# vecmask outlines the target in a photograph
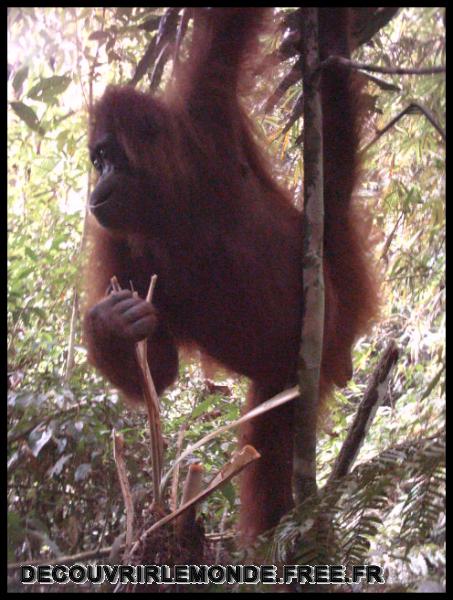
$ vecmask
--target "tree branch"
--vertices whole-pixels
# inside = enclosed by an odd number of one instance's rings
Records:
[[[304,29],[302,40],[303,46],[302,54],[304,58],[303,73],[304,105],[304,145],[303,149],[304,171],[303,253],[303,296],[302,300],[303,312],[298,375],[300,394],[294,409],[293,487],[296,503],[300,503],[308,496],[316,492],[316,438],[320,372],[322,355],[324,320],[323,238],[324,234],[323,151],[321,96],[319,88],[319,79],[316,75],[319,62],[319,50],[318,11],[323,9],[307,7],[303,11],[302,25]]]
[[[369,143],[365,145],[361,151],[363,154],[367,152],[372,145],[373,145],[402,118],[405,114],[413,114],[419,112],[423,114],[439,133],[444,141],[446,138],[445,132],[434,117],[430,111],[417,102],[412,102],[392,119],[385,127],[377,131],[376,135]]]
[[[356,70],[361,70],[386,74],[405,75],[429,75],[445,73],[446,69],[442,66],[422,68],[385,67],[358,62],[340,56],[334,55],[329,57],[320,64],[319,68],[324,69],[333,65]]]
[[[369,382],[367,389],[340,451],[328,480],[328,483],[344,476],[349,472],[367,433],[377,410],[386,396],[390,374],[399,356],[399,352],[394,340],[391,340],[383,354]]]

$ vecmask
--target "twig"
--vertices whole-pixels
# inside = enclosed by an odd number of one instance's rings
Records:
[[[117,292],[121,291],[121,287],[116,276],[113,276],[110,281],[110,286],[111,284],[112,291]]]
[[[383,67],[355,61],[342,57],[343,56],[331,55],[319,65],[319,69],[324,69],[333,65],[344,67],[356,70],[361,70],[386,74],[403,75],[429,75],[445,73],[446,69],[442,66],[419,68],[387,67]]]
[[[148,415],[148,422],[150,434],[151,449],[153,486],[155,503],[160,504],[161,499],[160,490],[163,456],[163,444],[160,420],[160,408],[158,396],[156,390],[149,368],[147,357],[147,340],[145,339],[136,344],[135,349],[137,360],[142,375],[141,379],[142,391]],[[157,279],[157,275],[152,275],[146,299],[147,302],[151,303]],[[121,288],[116,277],[111,277],[111,286],[114,291],[120,291]],[[134,291],[134,295],[139,295]]]
[[[155,288],[157,281],[157,275],[154,274],[151,278],[150,284],[146,298],[146,301],[151,304]]]
[[[150,435],[152,464],[153,483],[154,499],[155,503],[160,504],[161,500],[160,490],[161,486],[161,477],[163,461],[163,443],[160,419],[160,407],[157,392],[149,368],[147,357],[147,341],[146,339],[136,343],[136,355],[142,374],[142,389],[143,395],[147,409]],[[153,294],[157,279],[157,275],[153,275],[150,284],[147,295],[146,300],[151,303]]]

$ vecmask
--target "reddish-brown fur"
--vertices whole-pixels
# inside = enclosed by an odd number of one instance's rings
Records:
[[[125,288],[130,280],[143,298],[153,272],[159,275],[154,299],[160,325],[148,341],[150,366],[158,391],[163,391],[177,377],[177,346],[195,347],[228,368],[252,379],[247,408],[257,405],[295,382],[301,325],[302,254],[301,217],[290,194],[276,183],[239,98],[246,82],[250,57],[256,53],[256,34],[261,26],[264,10],[256,8],[217,8],[198,11],[190,59],[164,96],[157,99],[128,88],[109,88],[95,108],[90,142],[111,130],[124,148],[131,165],[139,174],[138,183],[127,193],[128,219],[135,214],[136,226],[113,232],[92,224],[93,249],[90,261],[87,289],[89,309],[101,300],[113,274]],[[369,242],[362,230],[367,216],[350,200],[357,177],[357,151],[360,123],[358,104],[360,90],[350,73],[331,67],[322,77],[322,98],[324,118],[325,224],[325,266],[326,308],[321,387],[324,396],[334,384],[344,385],[351,374],[351,347],[357,336],[364,332],[376,308],[376,290],[367,250]],[[292,405],[287,405],[247,424],[242,433],[242,443],[252,443],[263,457],[245,471],[242,481],[242,532],[246,541],[275,524],[292,505],[291,487],[292,457]],[[140,399],[140,385],[132,346],[107,329],[95,331],[89,310],[85,321],[90,360],[131,399]],[[338,53],[349,55],[348,8],[321,9],[322,57]]]

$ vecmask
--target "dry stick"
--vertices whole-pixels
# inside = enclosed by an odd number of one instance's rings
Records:
[[[146,354],[147,346],[145,340],[137,344],[137,356],[143,373],[144,383],[143,391],[148,412],[151,440],[151,449],[153,460],[153,481],[155,488],[155,503],[160,502],[164,488],[170,474],[185,457],[204,444],[224,432],[264,413],[290,401],[298,395],[298,388],[296,387],[286,390],[252,410],[237,420],[207,435],[184,451],[161,480],[161,455],[158,444],[162,447],[162,438],[160,430],[159,407],[159,402],[148,366]],[[224,466],[220,472],[211,482],[207,489],[156,523],[139,538],[130,551],[129,556],[133,555],[136,551],[141,540],[145,539],[149,533],[169,522],[203,499],[238,473],[250,463],[260,457],[257,451],[251,446],[245,446],[240,452],[235,454],[232,460]],[[157,277],[153,275],[147,295],[147,301],[151,301]],[[111,280],[112,290],[117,291],[122,290],[117,280],[114,276]]]
[[[157,505],[161,503],[160,485],[161,479],[163,455],[163,444],[160,420],[160,411],[159,400],[149,368],[147,358],[147,343],[146,339],[137,343],[135,348],[137,360],[142,374],[142,390],[148,415],[148,422],[150,434],[150,449],[152,460],[152,472],[154,496],[154,501]],[[157,275],[152,275],[147,295],[146,300],[151,303],[157,278]],[[120,291],[121,288],[116,277],[112,277],[111,284],[114,291]],[[136,291],[132,292],[137,295]]]
[[[213,479],[206,489],[181,506],[176,510],[162,518],[145,531],[135,543],[130,552],[130,556],[133,556],[138,549],[141,543],[145,541],[149,535],[166,524],[178,517],[191,507],[203,500],[213,492],[243,470],[250,463],[260,458],[260,454],[251,445],[246,445],[238,452],[234,454],[232,458],[220,471]]]
[[[182,507],[201,493],[202,490],[203,466],[199,463],[190,464],[184,484],[183,493],[180,505]],[[180,539],[184,536],[185,532],[192,531],[195,524],[196,516],[196,506],[194,503],[193,506],[180,517],[177,522],[177,532]]]
[[[136,354],[143,377],[143,394],[147,409],[149,426],[151,441],[151,448],[153,479],[154,501],[157,505],[161,503],[160,487],[163,464],[163,442],[160,418],[160,406],[157,393],[149,368],[147,357],[147,341],[146,339],[136,343]],[[152,275],[146,301],[151,304],[157,278],[157,275]]]
[[[121,291],[121,287],[116,276],[113,276],[110,281],[112,287],[112,291],[117,292]]]
[[[395,341],[391,340],[388,345],[371,377],[362,401],[358,409],[353,422],[349,430],[346,438],[338,455],[327,483],[344,476],[349,472],[376,412],[386,395],[388,388],[388,383],[391,372],[398,358],[399,353]]]
[[[124,438],[113,430],[112,433],[114,453],[114,459],[116,464],[119,481],[125,505],[126,515],[126,548],[129,548],[133,541],[134,537],[134,524],[135,514],[133,500],[124,459]]]
[[[194,463],[190,465],[184,485],[183,493],[181,501],[180,506],[182,506],[191,500],[199,494],[202,490],[202,486],[203,466],[199,463]]]

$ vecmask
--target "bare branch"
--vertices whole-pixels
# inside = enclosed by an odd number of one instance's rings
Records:
[[[391,340],[388,345],[371,377],[367,389],[343,444],[330,475],[328,482],[338,479],[346,475],[350,470],[358,454],[361,445],[372,422],[378,408],[384,399],[388,388],[388,383],[392,369],[398,360],[399,353],[395,341]]]
[[[444,131],[438,123],[432,114],[427,108],[416,102],[412,102],[392,119],[385,127],[377,131],[376,135],[369,143],[365,145],[361,152],[366,153],[372,145],[373,145],[388,131],[405,115],[420,112],[424,115],[440,134],[443,140],[447,139]]]
[[[333,65],[356,70],[361,70],[386,74],[403,75],[429,75],[445,73],[446,69],[442,66],[435,67],[419,68],[386,67],[384,67],[358,62],[339,56],[334,55],[329,57],[320,64],[319,68],[324,69]]]
[[[369,74],[370,73],[362,73],[363,77],[377,85],[381,89],[385,91],[390,91],[397,92],[401,91],[401,88],[395,84],[391,83]]]
[[[163,460],[163,442],[160,419],[160,407],[158,395],[151,375],[147,358],[147,341],[146,339],[136,344],[136,355],[142,374],[142,388],[143,396],[147,409],[151,446],[154,500],[158,505],[161,502],[160,489]],[[157,277],[157,275],[153,275],[150,284],[147,295],[147,301],[151,303]]]
[[[289,72],[285,77],[280,83],[276,89],[266,102],[263,110],[266,113],[270,112],[278,103],[283,96],[289,88],[301,80],[302,76],[302,61],[300,58],[293,66]]]

